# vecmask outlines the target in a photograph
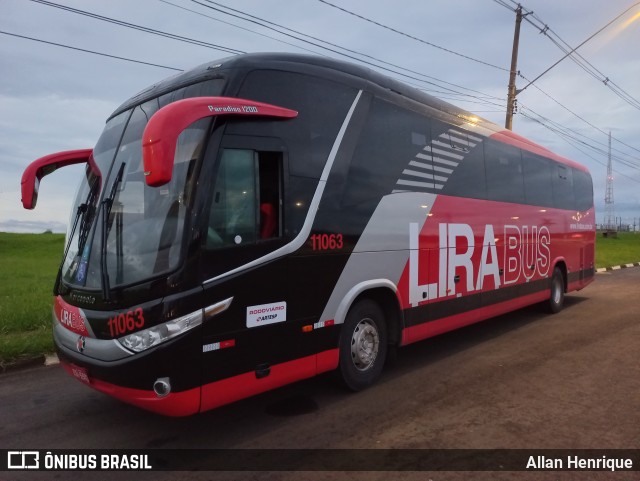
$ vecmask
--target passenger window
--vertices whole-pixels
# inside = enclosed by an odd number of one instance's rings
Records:
[[[488,197],[490,200],[514,203],[524,203],[524,191],[523,176],[520,150],[515,147],[497,142],[486,141],[485,144],[485,162]]]
[[[552,183],[553,189],[554,206],[560,209],[571,210],[575,210],[575,202],[573,188],[573,178],[571,169],[562,165],[556,165]]]
[[[550,161],[538,155],[523,150],[522,157],[524,173],[525,197],[526,204],[547,207],[553,207],[553,197],[550,193],[550,188],[552,184],[552,165]]]
[[[581,211],[585,211],[593,207],[593,189],[591,177],[588,173],[575,169],[573,171],[573,183],[576,206],[576,210]]]
[[[246,149],[223,149],[216,177],[211,203],[207,233],[206,246],[214,249],[241,245],[254,244],[260,241],[281,237],[282,233],[281,210],[282,212],[281,178],[282,154],[278,152],[263,152]]]

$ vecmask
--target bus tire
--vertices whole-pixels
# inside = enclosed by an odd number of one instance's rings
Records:
[[[548,307],[550,313],[558,313],[563,309],[565,290],[564,289],[564,276],[561,269],[559,267],[555,267],[552,275],[550,289],[550,297]]]
[[[339,370],[343,382],[351,391],[359,391],[373,384],[379,377],[384,366],[388,347],[387,342],[387,331],[382,310],[377,303],[369,299],[363,299],[354,304],[350,309],[347,315],[341,332],[339,350],[340,355]]]

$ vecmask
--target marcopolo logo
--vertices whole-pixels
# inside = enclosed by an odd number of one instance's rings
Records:
[[[249,328],[286,321],[286,302],[281,302],[247,307],[246,322],[247,327]]]

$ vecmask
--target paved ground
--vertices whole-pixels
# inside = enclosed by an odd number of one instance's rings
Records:
[[[386,369],[379,384],[360,394],[345,393],[329,375],[306,381],[205,414],[185,419],[162,418],[122,404],[72,381],[59,367],[39,367],[0,375],[0,449],[105,448],[493,448],[640,449],[640,267],[597,274],[596,282],[581,292],[568,295],[564,311],[552,317],[533,307],[402,349],[398,360]],[[640,472],[630,473],[454,473],[450,472],[410,473],[271,472],[247,473],[138,473],[134,476],[109,473],[83,473],[81,479],[303,479],[308,480],[343,479],[383,480],[516,479],[538,480],[593,479],[640,481]],[[43,479],[46,473],[0,473],[0,479]],[[67,473],[47,473],[48,479],[66,479]]]

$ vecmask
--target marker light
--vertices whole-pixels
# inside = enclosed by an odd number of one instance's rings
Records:
[[[158,345],[184,333],[202,324],[202,310],[199,310],[178,318],[144,330],[136,332],[120,338],[118,340],[124,347],[135,352],[140,352]]]

